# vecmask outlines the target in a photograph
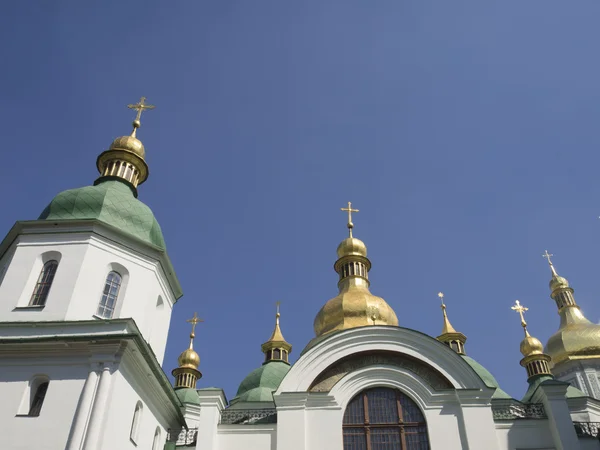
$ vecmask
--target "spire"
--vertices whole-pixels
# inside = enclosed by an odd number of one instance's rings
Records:
[[[520,345],[520,350],[524,357],[520,360],[520,365],[526,369],[529,383],[540,376],[551,376],[549,365],[551,359],[549,355],[543,353],[543,345],[539,340],[529,334],[524,316],[524,312],[528,311],[528,308],[520,304],[519,300],[515,300],[515,305],[510,308],[520,315],[521,325],[523,328],[525,336]]]
[[[441,301],[441,307],[443,314],[443,325],[442,334],[436,338],[447,345],[459,354],[465,354],[464,346],[466,342],[467,338],[464,334],[456,331],[451,324],[447,316],[446,307],[444,300],[444,294],[440,292],[437,294]]]
[[[272,361],[281,361],[289,364],[288,356],[291,351],[292,347],[285,339],[282,334],[280,327],[280,302],[276,302],[276,322],[274,330],[270,337],[266,342],[262,344],[261,348],[265,356],[265,363]]]
[[[387,325],[398,326],[398,321],[395,313],[385,300],[372,294],[369,289],[370,284],[368,274],[372,264],[367,257],[367,248],[363,241],[353,236],[353,230],[352,213],[359,210],[352,208],[352,203],[348,201],[348,207],[340,209],[348,214],[347,227],[350,235],[340,243],[337,249],[338,258],[334,265],[335,270],[339,276],[338,286],[339,294],[330,300],[321,308],[314,321],[314,329],[317,337],[330,332],[370,325]]]
[[[574,308],[579,309],[574,297],[574,291],[570,286],[568,280],[558,274],[551,260],[552,255],[546,250],[542,256],[547,259],[550,267],[552,276],[549,285],[551,292],[551,298],[556,302],[559,312],[561,315],[565,308]],[[583,314],[580,312],[574,314],[583,317]],[[589,321],[584,318],[587,324]]]
[[[173,370],[172,373],[175,378],[175,388],[191,388],[195,389],[197,381],[203,376],[198,369],[200,361],[200,356],[193,350],[193,341],[195,337],[195,326],[204,320],[198,318],[196,311],[194,312],[194,316],[186,321],[192,324],[192,329],[190,335],[190,341],[188,349],[181,353],[178,359],[179,367]]]
[[[141,97],[140,101],[135,104],[129,104],[128,108],[136,110],[137,114],[132,124],[133,129],[130,135],[119,137],[114,140],[109,148],[98,156],[96,164],[101,175],[94,184],[98,184],[109,179],[117,179],[124,182],[129,185],[136,197],[137,195],[137,186],[145,181],[148,176],[148,167],[145,161],[145,150],[143,145],[140,140],[136,138],[137,130],[141,125],[141,114],[146,110],[155,109],[154,105],[145,104],[146,97]]]

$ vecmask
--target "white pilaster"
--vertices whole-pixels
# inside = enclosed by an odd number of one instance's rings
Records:
[[[463,439],[467,442],[463,442],[464,448],[470,450],[478,450],[482,449],[491,450],[499,450],[492,410],[490,404],[493,390],[484,391],[474,390],[457,390],[456,394],[460,404],[460,413],[459,425],[461,428]]]
[[[221,411],[224,409],[226,402],[224,394],[221,389],[200,389],[198,393],[200,400],[200,414],[198,422],[198,431],[197,450],[218,450],[217,433],[217,427],[220,419]]]
[[[67,443],[66,450],[79,450],[82,445],[86,427],[98,380],[98,373],[92,368],[89,373],[84,385],[75,414],[71,432]]]
[[[549,422],[554,445],[557,450],[576,450],[580,448],[579,441],[574,428],[565,394],[569,385],[566,383],[558,381],[548,381],[541,384],[536,391],[532,401],[543,403]]]
[[[307,435],[306,406],[309,393],[305,392],[285,392],[274,396],[274,400],[277,408],[277,425],[276,448],[290,450],[303,450],[307,449],[306,435]],[[339,450],[330,446],[331,450]]]
[[[102,366],[100,378],[96,395],[94,400],[90,417],[84,445],[85,450],[94,450],[101,447],[102,427],[104,420],[107,402],[110,390],[111,381],[111,372],[113,365],[112,363],[103,363]]]

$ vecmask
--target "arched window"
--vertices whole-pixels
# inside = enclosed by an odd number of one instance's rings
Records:
[[[135,443],[137,443],[139,428],[143,407],[142,403],[138,401],[136,405],[133,417],[131,429],[130,434],[130,439]]]
[[[343,436],[344,450],[430,450],[425,419],[417,404],[398,390],[380,387],[366,390],[357,395],[348,405],[345,412],[343,422]]]
[[[109,319],[112,318],[118,296],[122,278],[120,274],[112,270],[107,276],[101,300],[98,307],[97,314],[98,316]]]
[[[40,273],[29,303],[30,306],[44,306],[46,302],[58,265],[58,261],[54,260],[50,260],[45,263]]]
[[[45,397],[49,384],[48,380],[43,382],[32,385],[32,394],[28,416],[36,417],[40,415],[41,410]]]
[[[152,448],[152,450],[159,450],[160,446],[160,439],[161,431],[159,427],[157,427],[155,431]]]

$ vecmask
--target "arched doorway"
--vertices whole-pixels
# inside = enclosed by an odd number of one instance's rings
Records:
[[[343,436],[344,450],[430,450],[428,439],[426,421],[420,409],[414,401],[398,390],[389,388],[378,387],[363,391],[353,398],[348,405],[344,414],[343,425]]]

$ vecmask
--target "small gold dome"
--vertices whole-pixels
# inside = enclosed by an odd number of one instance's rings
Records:
[[[569,287],[569,283],[567,279],[563,277],[559,276],[553,276],[549,284],[551,291],[553,291],[560,288],[567,288]]]
[[[360,256],[367,257],[367,250],[366,246],[363,241],[353,237],[348,237],[339,244],[337,251],[338,258],[341,258],[345,256]]]
[[[187,368],[198,369],[200,362],[200,358],[198,354],[193,349],[189,348],[182,352],[178,359],[179,367],[182,368]]]
[[[109,150],[122,150],[130,152],[135,154],[144,160],[145,154],[145,148],[140,140],[133,136],[123,136],[115,139],[112,143]]]
[[[525,357],[533,355],[542,354],[543,352],[543,345],[537,338],[527,335],[523,340],[520,345],[520,351]]]

